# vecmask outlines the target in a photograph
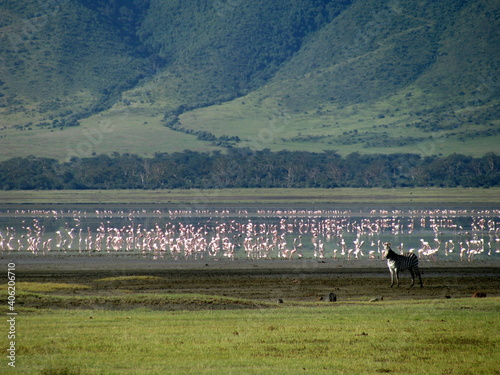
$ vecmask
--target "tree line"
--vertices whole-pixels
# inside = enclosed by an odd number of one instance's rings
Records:
[[[268,150],[254,151],[247,149],[232,148],[225,153],[215,151],[210,153],[191,151],[168,153],[158,153],[151,157],[142,157],[132,154],[101,155],[85,158],[74,157],[63,163],[54,159],[30,156],[23,158],[14,158],[0,162],[0,189],[8,190],[106,189],[158,189],[223,188],[312,188],[367,187],[395,188],[402,187],[491,187],[500,185],[500,154],[488,153],[481,157],[474,157],[458,154],[422,157],[416,154],[368,154],[352,153],[343,157],[332,151],[327,151],[320,153],[293,151],[272,152]]]

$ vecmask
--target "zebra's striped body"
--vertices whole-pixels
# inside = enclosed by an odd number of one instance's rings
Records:
[[[394,276],[395,276],[398,288],[399,286],[399,272],[409,270],[411,274],[412,280],[411,288],[414,286],[415,274],[419,277],[420,286],[423,287],[422,281],[418,265],[418,259],[416,255],[412,253],[406,253],[402,255],[396,254],[391,248],[389,243],[385,243],[385,247],[386,251],[385,255],[387,260],[387,264],[389,268],[391,275],[391,288],[394,284]]]

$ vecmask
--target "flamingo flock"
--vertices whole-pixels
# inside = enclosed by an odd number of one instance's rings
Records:
[[[253,212],[246,210],[140,210],[95,210],[91,212],[76,210],[22,210],[0,212],[0,218],[8,218],[9,226],[0,226],[0,253],[20,252],[36,255],[85,253],[90,254],[135,254],[156,259],[191,260],[210,259],[300,259],[306,257],[321,260],[328,258],[352,260],[382,258],[384,242],[401,243],[396,247],[400,253],[409,252],[415,253],[420,259],[435,260],[451,256],[464,261],[473,261],[479,256],[500,254],[500,231],[499,210],[470,211],[466,210],[423,210],[399,211],[373,210],[365,213],[337,210],[257,210]],[[423,232],[426,236],[417,240],[412,237]],[[404,241],[408,241],[415,246],[406,249]],[[468,218],[469,224],[465,226],[463,218]],[[20,226],[11,224],[20,221]],[[53,230],[54,222],[58,229]],[[46,230],[49,223],[52,229]],[[155,218],[154,224],[148,224]]]

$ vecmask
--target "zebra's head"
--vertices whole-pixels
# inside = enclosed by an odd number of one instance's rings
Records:
[[[384,248],[385,250],[384,255],[386,258],[388,254],[393,251],[391,247],[391,243],[387,242],[385,243],[384,244]]]

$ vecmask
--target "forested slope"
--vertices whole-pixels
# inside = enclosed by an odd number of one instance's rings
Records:
[[[91,148],[94,153],[138,153],[171,152],[171,145],[181,143],[193,150],[234,147],[271,150],[336,151],[343,155],[356,151],[364,153],[418,153],[422,155],[450,154],[458,150],[469,155],[479,155],[496,150],[500,137],[500,86],[498,80],[500,65],[500,2],[485,0],[406,0],[275,0],[209,0],[111,0],[20,0],[13,2],[2,2],[0,16],[0,133],[1,159],[30,154],[61,158],[61,144],[73,141],[75,148],[87,132],[95,132],[102,122],[113,122],[114,134],[102,134],[105,139]],[[110,140],[122,132],[134,140],[125,144]],[[156,140],[168,136],[174,141],[158,146]],[[278,133],[272,124],[285,122]],[[263,142],[262,132],[272,133]],[[154,150],[143,145],[154,144]]]

